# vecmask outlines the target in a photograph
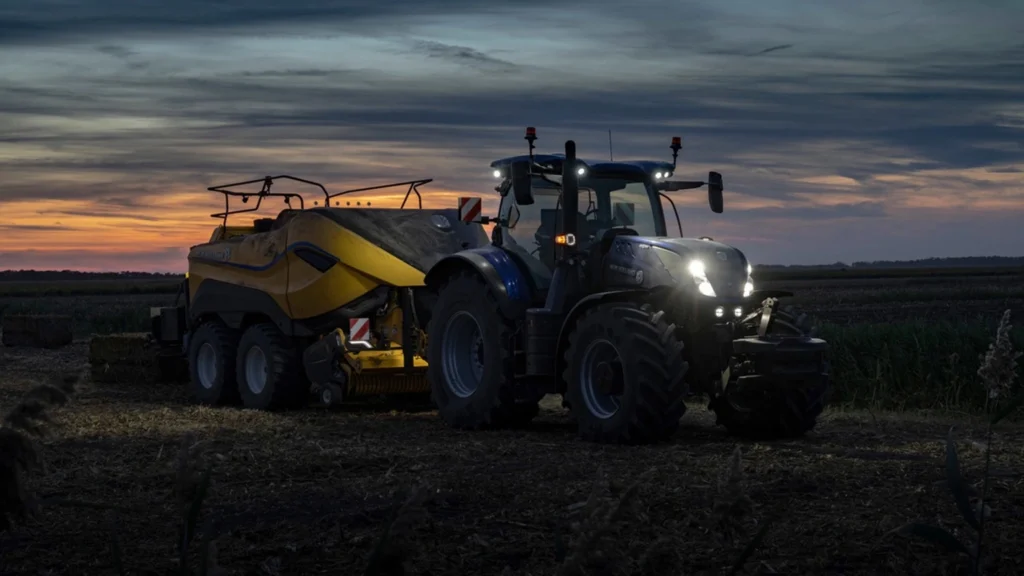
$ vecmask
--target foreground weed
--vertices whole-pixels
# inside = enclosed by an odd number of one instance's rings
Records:
[[[713,501],[711,516],[711,523],[723,545],[733,545],[738,537],[745,536],[743,521],[753,512],[753,503],[746,492],[743,478],[741,449],[737,447],[728,460],[719,477],[717,491]]]
[[[51,382],[41,384],[30,390],[14,408],[8,412],[0,426],[0,532],[10,530],[17,523],[25,522],[36,513],[37,505],[35,497],[27,487],[26,476],[40,465],[41,460],[36,441],[49,435],[53,422],[50,410],[66,404],[75,393],[84,375],[75,374],[56,378]]]
[[[179,569],[182,576],[192,575],[189,565],[190,548],[195,540],[203,504],[207,497],[211,481],[211,470],[205,466],[194,435],[190,433],[183,437],[179,450],[174,488],[176,507],[179,517],[178,541]],[[199,572],[202,576],[220,574],[220,569],[216,562],[216,546],[212,523],[208,522],[204,526],[200,543]]]
[[[987,519],[989,515],[988,494],[991,479],[990,468],[994,426],[1024,404],[1024,390],[1000,408],[996,402],[1011,391],[1016,377],[1016,364],[1022,353],[1014,350],[1010,337],[1010,310],[1003,313],[995,339],[982,359],[982,364],[977,373],[986,392],[986,412],[990,407],[995,407],[995,413],[988,419],[986,436],[983,487],[976,505],[970,504],[971,489],[962,475],[952,427],[948,433],[946,444],[946,478],[952,497],[961,516],[969,527],[966,543],[944,528],[915,522],[909,523],[893,531],[901,535],[919,537],[967,558],[971,574],[978,575],[987,561],[983,554]]]
[[[643,474],[616,497],[612,497],[608,479],[600,473],[581,512],[582,519],[573,524],[574,537],[570,539],[569,550],[557,573],[560,576],[582,576],[599,567],[603,573],[613,572],[612,567],[621,565],[624,560],[616,543],[618,534],[628,520],[639,516],[641,512],[638,507],[637,496],[641,484],[654,474],[653,468]]]
[[[369,557],[365,571],[365,576],[399,576],[407,573],[410,561],[416,550],[416,528],[427,516],[425,505],[429,498],[429,491],[424,487],[415,487],[408,495],[404,501],[398,508],[378,539]]]
[[[743,471],[742,453],[738,445],[720,472],[716,495],[713,501],[710,518],[710,523],[715,530],[720,545],[732,548],[739,539],[747,539],[747,545],[736,557],[728,574],[734,575],[739,573],[764,539],[771,524],[766,521],[751,539],[743,522],[753,514],[753,502],[747,492]]]
[[[678,567],[685,554],[685,545],[670,537],[659,537],[644,548],[635,562],[635,566],[630,566],[630,552],[623,544],[628,541],[628,527],[629,523],[646,521],[646,515],[638,497],[640,488],[656,472],[652,468],[615,494],[606,477],[599,472],[587,501],[581,506],[579,519],[571,525],[573,533],[567,550],[557,572],[558,576],[581,576],[593,574],[621,574],[652,575],[679,574]],[[742,522],[750,517],[754,504],[747,494],[743,480],[741,450],[737,447],[723,467],[708,515],[708,525],[716,532],[717,548],[747,537]],[[770,523],[765,523],[735,558],[728,573],[732,575],[739,574],[765,537]]]

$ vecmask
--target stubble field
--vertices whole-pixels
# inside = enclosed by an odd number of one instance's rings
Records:
[[[466,434],[446,429],[431,409],[373,403],[331,412],[317,407],[281,415],[190,406],[180,386],[140,382],[130,387],[84,382],[67,406],[56,411],[54,432],[38,448],[46,467],[28,476],[28,486],[42,498],[34,520],[0,534],[0,574],[179,574],[178,532],[183,514],[175,489],[190,485],[177,478],[182,442],[189,446],[187,463],[210,473],[210,485],[196,524],[202,528],[189,553],[196,574],[204,537],[213,535],[218,563],[229,574],[723,574],[765,523],[770,525],[740,573],[831,574],[954,574],[962,559],[929,543],[887,533],[912,520],[933,523],[968,539],[969,531],[946,487],[945,439],[952,425],[966,482],[980,491],[985,455],[985,393],[976,371],[1005,309],[1019,325],[1024,314],[1022,273],[945,276],[885,271],[878,278],[765,274],[764,286],[794,290],[793,302],[820,322],[820,334],[832,343],[833,406],[810,435],[795,441],[753,443],[729,438],[695,397],[679,432],[669,444],[645,447],[596,446],[576,440],[571,420],[553,397],[530,429]],[[79,342],[58,351],[0,348],[0,407],[9,411],[30,388],[57,374],[86,368],[86,340],[91,333],[144,330],[148,307],[174,302],[164,286],[76,285],[0,286],[2,313],[72,313]],[[993,434],[985,550],[988,574],[1024,574],[1024,447],[1020,417],[1001,422]],[[1011,333],[1018,351],[1024,347],[1024,329]],[[728,474],[738,448],[740,476]]]

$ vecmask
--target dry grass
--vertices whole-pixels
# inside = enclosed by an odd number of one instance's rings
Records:
[[[960,518],[944,480],[944,438],[950,419],[902,414],[829,413],[816,431],[798,442],[742,443],[726,435],[695,402],[673,442],[661,447],[596,446],[576,440],[570,419],[552,402],[528,430],[463,434],[446,428],[432,411],[393,412],[378,406],[331,412],[315,409],[279,414],[189,406],[180,387],[140,382],[137,386],[90,384],[54,416],[59,433],[38,443],[48,465],[30,477],[42,505],[33,521],[0,535],[0,574],[117,574],[181,574],[184,535],[191,532],[185,565],[195,574],[216,562],[226,574],[549,574],[589,568],[588,574],[726,574],[751,540],[764,537],[739,574],[763,572],[831,574],[946,574],[958,559],[928,544],[884,535],[921,514],[946,524]],[[1003,423],[991,445],[991,526],[986,547],[995,564],[990,574],[1024,573],[1019,541],[1024,538],[1023,426]],[[0,406],[11,406],[47,375],[85,368],[85,345],[58,351],[3,350]],[[984,466],[985,421],[967,416],[957,423],[966,477]],[[187,517],[205,472],[211,482],[190,530]],[[595,570],[594,551],[603,553],[610,572]],[[192,478],[193,491],[182,490],[180,478]]]
[[[995,564],[995,558],[985,555],[986,537],[993,533],[988,519],[992,516],[988,490],[992,482],[991,469],[995,426],[1024,404],[1024,392],[1014,397],[1010,395],[1016,379],[1017,361],[1023,354],[1016,351],[1011,340],[1010,310],[1006,310],[996,330],[996,335],[987,352],[981,359],[982,363],[977,372],[983,390],[986,394],[986,412],[990,406],[997,410],[990,415],[984,444],[985,464],[981,475],[983,484],[980,494],[963,476],[952,429],[950,429],[946,444],[946,482],[960,515],[966,526],[960,530],[966,538],[939,526],[914,522],[905,525],[894,532],[904,535],[915,536],[931,542],[954,554],[961,554],[966,557],[968,569],[976,576],[988,571]]]

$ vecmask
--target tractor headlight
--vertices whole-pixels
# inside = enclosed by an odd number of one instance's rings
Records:
[[[754,285],[752,277],[752,265],[748,262],[747,267],[748,277],[744,285],[743,292],[743,298],[749,297],[753,293],[754,289]]]
[[[703,295],[711,297],[716,297],[715,290],[707,278],[705,264],[699,260],[694,260],[689,263],[688,270],[697,286],[699,292]]]

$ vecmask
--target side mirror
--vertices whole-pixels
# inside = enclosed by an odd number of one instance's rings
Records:
[[[723,213],[724,207],[723,192],[724,188],[721,174],[713,171],[709,173],[707,185],[709,203],[711,210],[715,213]]]
[[[527,161],[518,161],[512,163],[510,169],[513,193],[517,204],[525,206],[533,204],[534,200],[531,187],[530,163]]]

